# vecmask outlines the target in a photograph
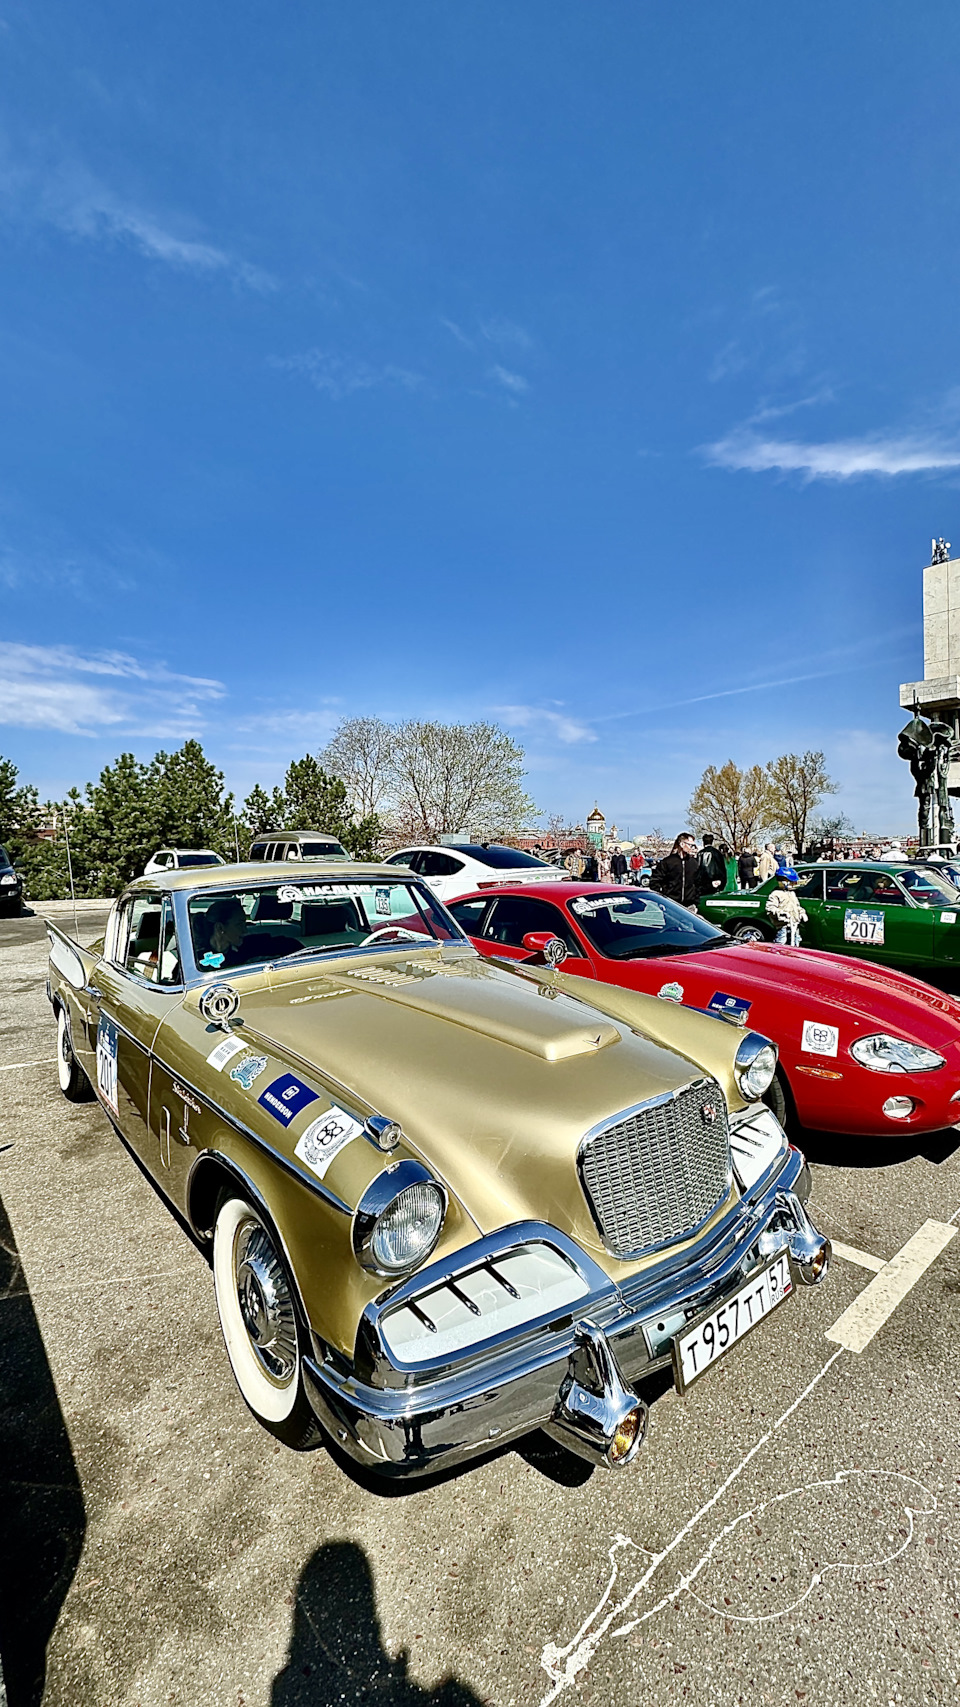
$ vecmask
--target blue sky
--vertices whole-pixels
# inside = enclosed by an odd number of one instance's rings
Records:
[[[910,825],[910,776],[895,755],[899,682],[922,675],[921,576],[932,536],[960,528],[960,317],[957,313],[960,16],[954,3],[652,4],[642,0],[493,0],[145,6],[5,0],[0,7],[0,610],[0,749],[49,795],[84,780],[125,747],[144,755],[196,733],[241,795],[320,743],[341,715],[495,717],[524,741],[537,805],[581,817],[597,800],[622,826],[678,828],[702,766],[821,746],[842,789],[837,802],[867,829]]]

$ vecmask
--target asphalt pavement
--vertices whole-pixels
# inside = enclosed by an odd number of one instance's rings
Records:
[[[960,1135],[944,1134],[922,1152],[812,1136],[814,1218],[843,1249],[823,1287],[801,1291],[681,1399],[669,1390],[653,1404],[650,1434],[634,1469],[593,1472],[537,1435],[441,1482],[399,1490],[362,1481],[324,1449],[296,1455],[259,1429],[240,1400],[221,1344],[209,1267],[172,1218],[94,1104],[68,1105],[57,1088],[42,919],[0,920],[0,1643],[10,1707],[167,1707],[320,1707],[348,1701],[399,1707],[531,1707],[554,1701],[632,1707],[636,1703],[904,1704],[960,1701],[960,1368],[957,1309],[960,1280]],[[92,941],[106,915],[84,908],[80,936]]]

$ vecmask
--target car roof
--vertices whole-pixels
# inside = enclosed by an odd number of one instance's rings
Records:
[[[349,877],[360,879],[381,877],[397,880],[397,867],[338,859],[304,861],[291,868],[278,866],[278,862],[249,862],[211,867],[197,867],[152,873],[137,879],[127,886],[127,890],[154,889],[185,890],[228,889],[269,880],[300,884],[312,878],[328,878],[340,882]]]
[[[303,829],[295,830],[274,830],[264,831],[251,838],[253,843],[277,840],[286,840],[297,841],[308,837],[313,838],[319,838],[340,843],[340,839],[332,832],[323,830]]]
[[[614,892],[630,895],[647,894],[659,899],[657,892],[633,885],[572,880],[555,880],[539,883],[535,881],[499,883],[465,895],[456,897],[445,905],[453,908],[465,900],[478,899],[495,899],[498,894],[507,893],[519,896],[542,898],[554,901],[573,898],[583,895],[594,896]]]
[[[845,860],[797,862],[796,869],[806,871],[855,868],[865,871],[880,871],[894,875],[913,865],[928,863],[924,861],[907,858],[902,860],[890,861],[850,859]]]

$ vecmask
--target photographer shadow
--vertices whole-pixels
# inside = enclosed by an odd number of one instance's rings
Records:
[[[0,1199],[0,1703],[5,1682],[8,1707],[39,1707],[45,1688],[47,1646],[77,1567],[85,1537],[86,1517],[80,1481],[41,1334],[19,1258],[10,1221]]]
[[[479,1697],[453,1677],[445,1679],[434,1690],[422,1688],[408,1675],[409,1655],[403,1648],[394,1660],[383,1647],[370,1566],[364,1551],[352,1541],[321,1545],[310,1557],[299,1579],[287,1663],[274,1680],[269,1707],[325,1707],[332,1702],[377,1703],[379,1707],[483,1707]]]

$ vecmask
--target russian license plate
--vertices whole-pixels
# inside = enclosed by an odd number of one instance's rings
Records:
[[[753,1275],[748,1283],[723,1303],[676,1335],[673,1341],[673,1356],[677,1388],[681,1393],[762,1319],[771,1313],[793,1290],[787,1253],[783,1252],[769,1266]]]

